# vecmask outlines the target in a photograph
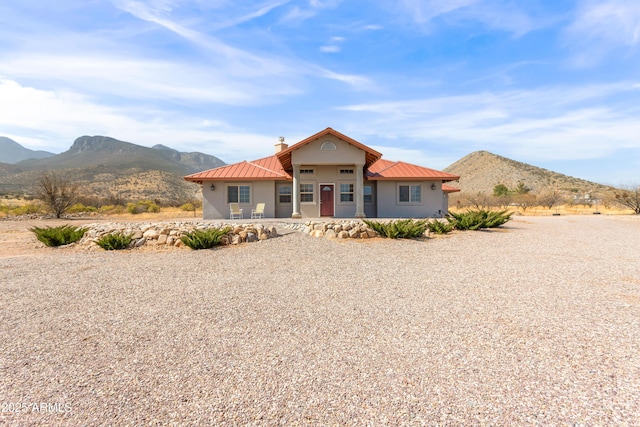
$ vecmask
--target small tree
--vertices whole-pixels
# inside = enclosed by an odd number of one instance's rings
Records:
[[[54,171],[42,171],[36,185],[36,197],[42,201],[54,214],[57,218],[61,218],[66,211],[75,204],[78,196],[78,185],[71,182],[59,176]]]
[[[531,188],[527,187],[523,182],[519,182],[515,189],[513,190],[516,194],[520,194],[520,195],[524,194],[528,194],[531,190]]]
[[[629,189],[615,190],[614,195],[616,203],[622,206],[633,210],[635,214],[640,214],[640,184],[634,188]]]
[[[510,194],[510,191],[507,186],[501,183],[494,186],[493,191],[493,195],[497,197],[506,196]]]

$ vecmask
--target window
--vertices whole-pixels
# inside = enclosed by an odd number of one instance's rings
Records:
[[[291,203],[292,199],[292,187],[290,186],[280,186],[279,189],[279,203],[283,204],[287,204]]]
[[[399,197],[398,199],[400,203],[421,203],[421,185],[398,185],[398,191]]]
[[[352,169],[340,169],[339,172],[341,174],[354,174],[354,170]]]
[[[354,184],[340,184],[340,201],[343,202],[353,202],[354,200]]]
[[[314,184],[300,184],[300,201],[303,202],[309,202],[313,203],[314,199]]]
[[[320,148],[321,150],[326,151],[333,151],[337,149],[336,144],[330,141],[326,141],[324,142],[323,142]]]
[[[300,169],[300,174],[314,174],[314,169]]]
[[[363,188],[363,194],[364,202],[367,203],[373,203],[373,187],[370,185],[365,185]]]
[[[227,187],[228,194],[227,203],[237,203],[250,204],[250,186],[246,185],[233,185]]]

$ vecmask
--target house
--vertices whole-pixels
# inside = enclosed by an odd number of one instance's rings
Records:
[[[238,203],[246,219],[258,203],[267,203],[263,214],[267,218],[308,218],[325,217],[348,218],[399,218],[404,217],[419,218],[444,216],[448,210],[448,193],[460,190],[443,183],[458,180],[459,176],[400,161],[384,160],[379,152],[331,128],[328,128],[291,146],[284,143],[284,137],[275,146],[275,155],[252,161],[244,161],[185,176],[185,180],[202,184],[203,219],[221,219],[230,217],[230,203]]]

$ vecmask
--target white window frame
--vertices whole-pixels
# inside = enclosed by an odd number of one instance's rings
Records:
[[[309,205],[316,204],[316,200],[315,193],[316,195],[315,186],[316,188],[315,182],[310,182],[306,181],[308,182],[301,182],[299,185],[300,203]],[[311,194],[312,196],[312,200],[310,201],[303,201],[303,194]],[[307,191],[303,192],[301,186],[306,185],[310,186],[311,190],[312,191]]]
[[[327,140],[322,143],[320,147],[320,150],[325,151],[333,151],[337,150],[337,146],[336,145],[333,141],[329,141]]]
[[[339,182],[338,184],[338,188],[339,196],[338,200],[340,204],[348,205],[352,205],[355,204],[355,200],[356,194],[355,196],[356,184],[353,182]],[[342,195],[344,194],[351,194],[352,198],[352,200],[348,201],[343,201],[342,199]],[[343,192],[342,186],[344,185],[350,185],[351,187],[351,191]]]
[[[279,185],[278,188],[278,203],[281,205],[287,206],[292,204],[293,194],[293,186],[291,185]],[[281,197],[284,196],[289,196],[289,202],[282,202]],[[284,189],[288,189],[290,193],[283,193],[282,190]]]
[[[397,203],[400,205],[423,205],[423,194],[422,187],[423,187],[422,183],[412,183],[409,182],[405,183],[397,183]],[[409,201],[400,201],[400,187],[408,187],[409,197]],[[413,193],[412,191],[415,187],[419,188],[420,193],[420,200],[416,201],[413,197]]]
[[[245,205],[250,205],[252,197],[252,186],[247,183],[241,183],[235,184],[226,184],[226,194],[227,204],[234,203]],[[229,197],[229,189],[232,187],[237,187],[237,193],[238,201],[231,201]],[[248,187],[248,201],[241,201],[241,187]]]
[[[363,200],[365,204],[370,205],[374,204],[374,193],[373,189],[374,189],[373,185],[368,184],[364,184],[366,185],[363,185]],[[364,189],[369,188],[371,189],[371,193],[370,195],[371,199],[370,200],[366,200],[367,195],[366,190]]]

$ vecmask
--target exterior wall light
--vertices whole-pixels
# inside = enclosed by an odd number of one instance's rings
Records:
[[[215,191],[215,185],[213,184],[211,184],[210,189],[211,191]]]
[[[432,183],[431,188],[431,190],[436,190],[436,184],[434,183]]]

